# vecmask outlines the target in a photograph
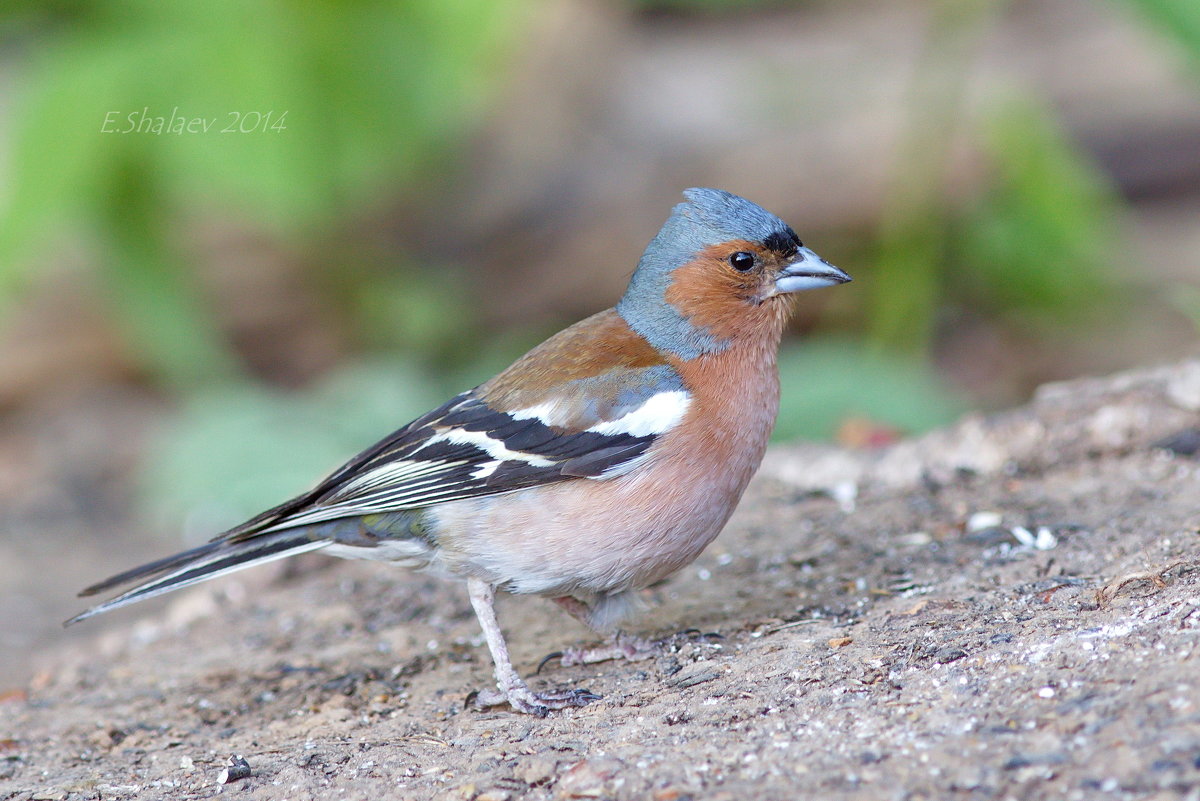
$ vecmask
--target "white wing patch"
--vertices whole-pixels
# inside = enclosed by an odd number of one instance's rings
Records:
[[[691,403],[690,393],[679,389],[656,393],[618,419],[600,423],[584,430],[604,435],[615,435],[626,434],[637,437],[662,434],[678,424],[686,413]],[[546,425],[563,427],[567,422],[561,403],[547,402],[508,413],[515,420],[536,419]]]
[[[681,421],[691,404],[691,398],[689,393],[677,390],[658,393],[650,397],[643,403],[616,420],[606,422],[590,427],[586,431],[606,435],[627,434],[636,437],[640,437],[661,434],[671,429]]]
[[[472,445],[484,451],[493,459],[504,461],[519,460],[536,467],[548,467],[555,463],[552,460],[533,454],[508,449],[502,441],[492,438],[484,431],[469,431],[457,428],[453,428],[442,432],[430,438],[428,442],[432,444],[441,441],[446,441],[456,444]]]
[[[470,474],[472,478],[478,480],[483,480],[492,475],[502,463],[500,460],[492,460],[482,464]]]
[[[566,423],[565,415],[560,411],[561,403],[551,401],[539,404],[534,406],[516,410],[508,413],[514,420],[536,419],[546,425],[561,427]]]

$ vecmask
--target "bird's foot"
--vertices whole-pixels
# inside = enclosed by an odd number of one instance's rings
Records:
[[[639,661],[651,658],[661,653],[667,642],[657,641],[618,633],[608,644],[592,648],[582,648],[574,647],[565,649],[559,658],[560,664],[565,667],[621,659],[628,661]]]
[[[540,673],[548,663],[557,660],[564,667],[621,659],[628,661],[640,661],[659,656],[673,646],[682,638],[690,639],[698,636],[702,638],[717,637],[721,635],[705,635],[697,630],[691,629],[662,639],[654,640],[617,633],[611,641],[602,646],[590,648],[570,648],[549,654],[540,662],[536,672]]]
[[[505,704],[510,705],[514,711],[539,717],[545,717],[550,711],[572,707],[582,707],[603,697],[584,689],[572,689],[544,692],[534,692],[523,681],[495,690],[484,690],[475,694],[472,703],[476,708],[481,710]]]

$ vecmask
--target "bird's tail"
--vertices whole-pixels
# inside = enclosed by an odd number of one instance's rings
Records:
[[[330,538],[321,536],[310,527],[297,527],[240,538],[221,538],[169,557],[128,570],[80,591],[79,596],[90,596],[135,582],[139,582],[123,593],[66,621],[63,625],[70,625],[101,613],[255,565],[322,548],[334,541]]]

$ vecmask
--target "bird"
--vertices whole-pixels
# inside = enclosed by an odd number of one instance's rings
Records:
[[[66,621],[66,626],[110,610],[261,563],[316,550],[339,557],[377,560],[463,582],[494,664],[495,688],[473,694],[478,708],[507,705],[515,712],[537,715],[593,702],[601,697],[583,689],[533,691],[514,667],[493,605],[497,591],[551,598],[570,615],[612,639],[597,649],[572,648],[559,654],[565,665],[646,656],[655,643],[622,635],[615,626],[639,605],[637,593],[693,562],[725,525],[762,460],[779,408],[778,350],[796,292],[849,282],[851,277],[805,246],[786,222],[747,199],[718,188],[688,188],[642,255],[618,303],[553,335],[485,383],[454,397],[358,454],[310,490],[196,547],[120,573],[81,591],[83,597],[132,587]]]

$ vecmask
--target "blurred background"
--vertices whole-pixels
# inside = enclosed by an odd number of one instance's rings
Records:
[[[300,0],[8,0],[0,12],[0,691],[28,676],[35,651],[63,635],[58,622],[81,607],[73,593],[110,573],[202,540],[301,490],[361,448],[453,393],[474,385],[556,329],[615,302],[642,250],[686,186],[717,186],[747,196],[790,221],[808,245],[855,276],[853,285],[804,295],[780,362],[785,394],[776,439],[820,438],[868,448],[947,422],[965,411],[1016,405],[1040,382],[1193,355],[1200,316],[1200,4],[1192,0],[365,0],[343,3]]]

